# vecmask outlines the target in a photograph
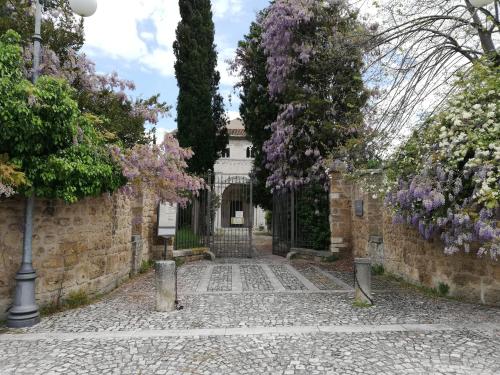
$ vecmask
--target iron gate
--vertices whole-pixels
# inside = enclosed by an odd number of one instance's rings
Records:
[[[217,257],[252,257],[252,240],[254,208],[252,198],[252,185],[249,176],[238,175],[214,174],[216,176],[210,175],[206,178],[207,188],[201,191],[198,197],[194,197],[187,206],[178,210],[177,223],[177,233],[175,239],[175,250],[205,247],[209,248]]]
[[[218,257],[252,257],[252,249],[253,215],[254,210],[252,198],[252,186],[250,178],[246,176],[220,174],[216,174],[213,183],[211,180],[211,213],[210,218],[212,231],[210,247],[213,253]]]
[[[316,185],[309,185],[294,190],[286,189],[281,189],[273,193],[273,208],[272,223],[273,245],[273,254],[285,257],[292,248],[300,248],[325,251],[329,249],[330,241],[329,206],[329,196],[322,186]]]

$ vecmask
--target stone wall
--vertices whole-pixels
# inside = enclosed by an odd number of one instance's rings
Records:
[[[142,249],[137,264],[149,258],[149,250],[153,244],[156,221],[155,204],[151,196],[145,195],[133,201],[120,193],[95,198],[88,198],[70,206],[61,201],[45,200],[37,200],[34,215],[33,264],[38,276],[36,283],[36,297],[40,305],[56,303],[67,297],[69,293],[83,289],[90,295],[110,291],[129,277],[132,270],[132,234],[142,235]],[[22,254],[22,231],[24,208],[24,201],[18,198],[0,200],[0,320],[6,317],[6,309],[11,305],[15,284],[14,277],[19,267]],[[133,226],[133,218],[136,222]]]
[[[332,241],[342,242],[347,253],[357,257],[370,257],[373,264],[382,264],[387,272],[400,276],[412,283],[435,288],[442,282],[450,286],[450,295],[470,301],[500,306],[500,261],[494,261],[487,256],[480,258],[474,253],[449,255],[444,255],[444,247],[438,237],[428,241],[424,240],[415,228],[405,225],[393,224],[391,214],[383,208],[383,201],[364,192],[360,187],[346,179],[341,168],[335,168],[331,174],[331,215]],[[356,214],[356,201],[363,201],[363,215]],[[370,174],[379,174],[381,171],[369,171]]]

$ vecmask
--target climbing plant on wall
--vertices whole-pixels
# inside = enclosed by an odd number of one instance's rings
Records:
[[[45,76],[40,78],[34,86],[23,75],[23,64],[19,35],[11,30],[0,37],[0,119],[1,123],[0,142],[0,154],[7,154],[10,160],[26,177],[25,183],[17,190],[21,193],[28,194],[34,193],[37,197],[59,198],[69,202],[74,202],[81,198],[114,190],[125,183],[118,165],[112,160],[101,135],[95,129],[96,117],[89,114],[82,114],[73,98],[75,93],[65,80]]]
[[[488,254],[495,259],[500,253],[500,232],[499,223],[500,209],[500,91],[500,67],[486,60],[475,63],[471,71],[460,75],[456,82],[457,92],[441,112],[429,118],[421,129],[416,130],[410,138],[395,154],[389,163],[388,175],[389,191],[386,202],[394,210],[396,222],[404,222],[417,227],[422,235],[427,239],[436,234],[440,235],[445,244],[445,252],[450,254],[462,251],[469,252],[475,244],[479,244],[478,255]]]

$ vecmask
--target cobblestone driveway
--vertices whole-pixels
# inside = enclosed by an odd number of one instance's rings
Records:
[[[430,299],[382,278],[376,278],[374,282],[376,305],[370,308],[356,308],[352,306],[351,274],[325,271],[313,265],[301,264],[294,267],[282,258],[264,257],[255,259],[227,259],[189,264],[179,269],[179,299],[185,309],[171,313],[156,313],[153,308],[153,273],[143,276],[129,283],[99,302],[83,308],[57,314],[45,319],[36,327],[0,334],[0,374],[382,374],[444,374],[500,374],[500,309],[461,303],[456,301]]]

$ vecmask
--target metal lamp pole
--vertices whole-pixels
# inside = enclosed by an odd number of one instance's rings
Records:
[[[13,304],[9,311],[7,326],[13,328],[17,328],[30,327],[40,322],[40,315],[35,296],[35,281],[37,276],[32,264],[33,215],[35,199],[34,193],[26,198],[25,210],[22,264],[15,277],[16,285],[14,300]],[[39,76],[41,41],[42,5],[49,5],[50,0],[35,0],[35,32],[33,38],[34,47],[33,52],[33,69],[32,82],[35,84]],[[70,5],[73,11],[79,15],[85,17],[89,16],[95,13],[97,6],[96,0],[70,0]]]

